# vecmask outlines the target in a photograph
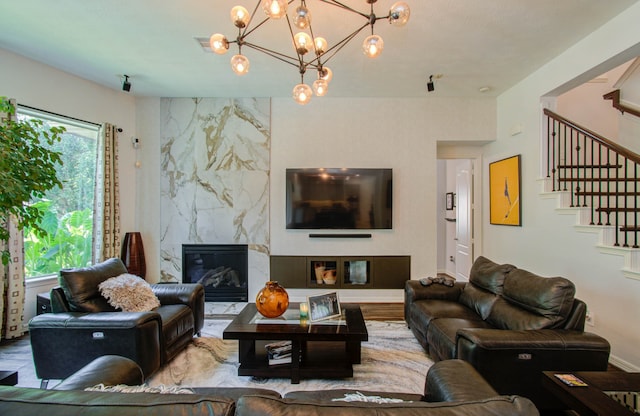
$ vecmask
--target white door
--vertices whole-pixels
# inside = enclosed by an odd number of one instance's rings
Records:
[[[459,281],[468,281],[469,273],[473,260],[473,173],[471,160],[457,160],[456,175],[456,254],[455,262],[456,274],[455,278]]]

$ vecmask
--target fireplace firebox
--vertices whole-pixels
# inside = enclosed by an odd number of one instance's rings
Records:
[[[215,301],[246,302],[248,298],[248,245],[195,244],[184,244],[182,248],[182,283],[201,283],[205,290],[205,301]]]

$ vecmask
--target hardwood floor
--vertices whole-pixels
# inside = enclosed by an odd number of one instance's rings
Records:
[[[365,320],[397,320],[401,321],[404,320],[404,303],[361,303],[360,306]]]

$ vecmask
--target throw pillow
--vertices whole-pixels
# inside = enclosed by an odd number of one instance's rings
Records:
[[[103,297],[107,299],[108,303],[112,306],[126,312],[137,312],[150,311],[155,308],[160,306],[160,302],[152,290],[150,285],[144,280],[137,276],[129,274],[123,274],[116,277],[110,278],[99,284],[98,288]]]
[[[124,393],[148,393],[171,394],[194,394],[192,390],[178,386],[168,387],[164,385],[160,385],[156,387],[153,387],[145,385],[139,385],[131,386],[122,384],[113,386],[107,386],[103,384],[99,384],[95,386],[85,388],[85,391],[115,392]]]

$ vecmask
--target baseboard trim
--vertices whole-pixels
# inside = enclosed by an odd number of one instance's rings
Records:
[[[634,365],[613,355],[610,355],[609,360],[610,365],[614,366],[622,370],[629,372],[640,372],[640,367]]]

